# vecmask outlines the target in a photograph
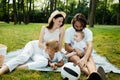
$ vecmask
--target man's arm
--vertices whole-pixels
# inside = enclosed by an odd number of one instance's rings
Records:
[[[74,49],[71,45],[72,44],[65,43],[65,50],[69,53],[75,50]]]
[[[85,53],[85,56],[84,56],[88,61],[89,58],[92,54],[93,46],[92,45],[92,41],[87,41],[87,49]]]
[[[65,49],[68,53],[75,52],[78,54],[80,55],[78,56],[83,56],[83,52],[79,49],[78,48],[74,48],[69,44],[65,43]]]

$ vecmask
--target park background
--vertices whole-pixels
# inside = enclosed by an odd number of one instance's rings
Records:
[[[8,52],[23,48],[25,44],[29,41],[37,39],[39,39],[39,35],[41,28],[43,25],[47,25],[47,21],[50,15],[54,10],[58,10],[66,12],[67,16],[66,15],[65,27],[66,29],[71,26],[71,20],[76,13],[80,12],[84,14],[88,20],[88,24],[87,27],[89,27],[93,32],[94,40],[93,44],[96,51],[99,55],[104,56],[108,59],[111,63],[120,68],[120,45],[120,0],[16,0],[0,0],[0,43],[7,45],[8,49]],[[0,77],[1,80],[50,80],[61,80],[61,76],[60,73],[50,72],[43,72],[31,70],[16,70],[11,73],[8,73],[1,76]],[[108,80],[120,80],[120,74],[115,74],[117,73],[109,72],[111,73],[106,73]],[[86,80],[86,76],[83,72],[79,80]]]

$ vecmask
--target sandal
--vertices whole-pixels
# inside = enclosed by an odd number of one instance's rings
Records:
[[[99,73],[95,72],[91,73],[87,79],[88,80],[102,80],[101,75]]]
[[[103,80],[107,80],[105,72],[103,68],[104,67],[99,66],[97,72],[101,75],[102,79]]]

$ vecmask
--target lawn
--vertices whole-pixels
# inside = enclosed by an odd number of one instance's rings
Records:
[[[111,63],[120,68],[120,26],[106,25],[95,25],[95,27],[94,28],[90,28],[93,32],[94,40],[93,45],[95,50],[96,50],[99,55],[104,56],[108,59]],[[39,36],[41,28],[44,25],[48,25],[44,23],[31,23],[27,25],[22,24],[20,25],[13,25],[13,23],[8,24],[1,22],[0,23],[0,43],[7,45],[8,49],[7,52],[13,51],[17,49],[23,48],[25,44],[29,41],[39,39]],[[0,75],[0,80],[61,80],[61,77],[60,73],[52,72],[43,72],[31,70],[18,70],[18,69],[10,73],[5,74],[1,76]],[[108,80],[120,80],[120,74],[116,74],[111,72],[112,73],[107,73]],[[86,76],[83,72],[80,79],[81,80],[85,80],[86,78]],[[71,26],[70,24],[65,24],[65,28],[67,28]]]

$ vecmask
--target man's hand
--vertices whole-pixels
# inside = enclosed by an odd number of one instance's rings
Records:
[[[81,60],[76,63],[80,66],[81,69],[87,65],[87,59],[84,57],[80,59]]]

